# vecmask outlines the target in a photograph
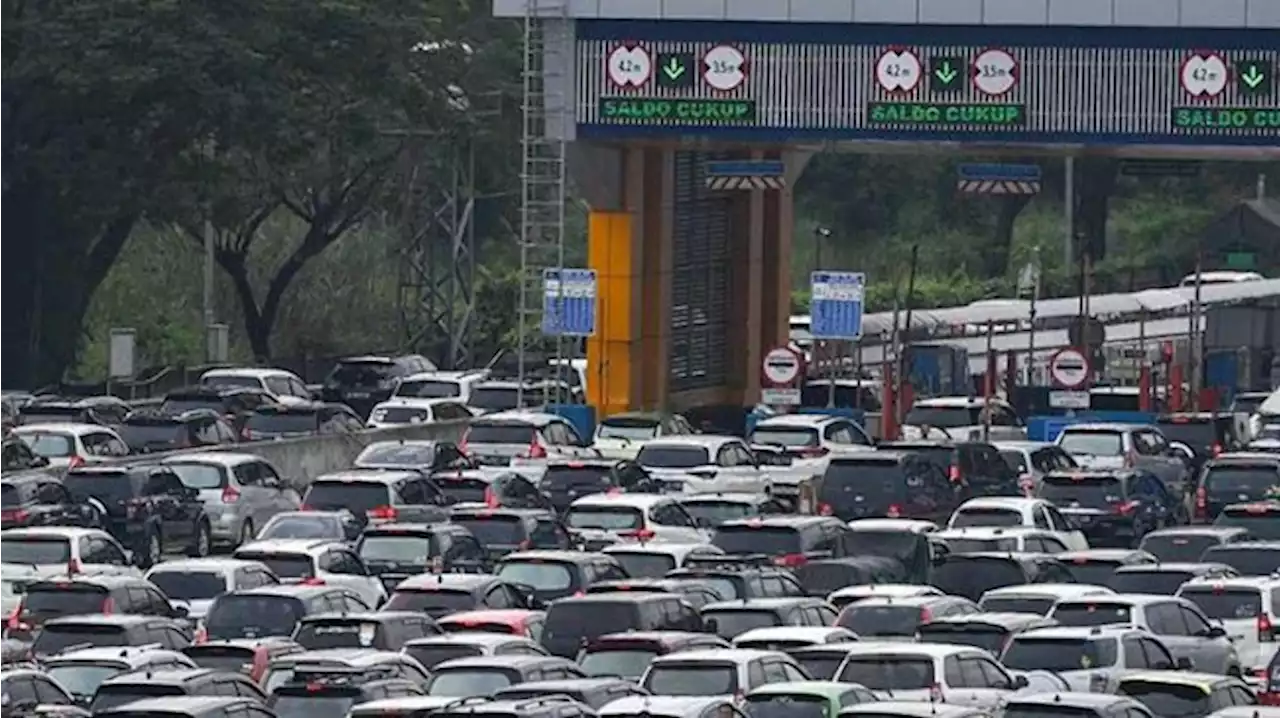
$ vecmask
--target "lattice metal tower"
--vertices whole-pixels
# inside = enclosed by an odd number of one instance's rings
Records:
[[[398,305],[405,347],[423,353],[445,369],[467,368],[473,364],[471,337],[475,304],[475,255],[474,251],[475,165],[473,140],[469,134],[462,136],[404,133],[409,136],[404,168],[401,225],[403,240],[399,265],[400,276]]]
[[[568,0],[525,0],[522,84],[522,198],[520,220],[520,290],[519,295],[517,363],[522,404],[524,384],[537,365],[553,355],[559,362],[565,355],[565,340],[548,339],[541,334],[543,315],[543,276],[546,269],[564,267],[565,211],[567,188],[566,165],[566,99],[562,92],[570,78],[564,76],[565,62],[548,61],[548,51],[561,51],[565,44],[555,46],[556,32],[564,33],[568,25]]]

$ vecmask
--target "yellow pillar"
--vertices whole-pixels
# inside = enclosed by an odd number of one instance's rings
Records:
[[[600,418],[629,409],[633,405],[631,352],[636,330],[632,320],[633,310],[632,291],[635,281],[632,240],[632,217],[630,212],[591,210],[588,221],[588,265],[597,272],[597,309],[599,316],[596,334],[587,340],[588,372],[587,383],[588,399]]]

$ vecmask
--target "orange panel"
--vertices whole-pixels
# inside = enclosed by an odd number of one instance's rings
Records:
[[[632,218],[631,213],[591,210],[588,222],[588,264],[597,271],[598,291],[597,297],[599,321],[596,335],[587,340],[588,369],[587,386],[588,402],[595,407],[597,417],[601,418],[629,409],[632,403],[631,388],[631,349],[636,331],[632,321],[632,305],[636,283],[632,246]]]

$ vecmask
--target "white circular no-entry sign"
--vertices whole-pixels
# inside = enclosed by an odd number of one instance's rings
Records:
[[[1068,347],[1060,350],[1051,357],[1049,364],[1049,372],[1054,383],[1063,388],[1072,389],[1084,386],[1088,380],[1090,373],[1090,363],[1086,354],[1079,349]]]
[[[800,359],[796,353],[787,347],[777,347],[767,353],[763,362],[763,370],[765,379],[775,385],[783,385],[790,384],[798,378],[801,370]]]

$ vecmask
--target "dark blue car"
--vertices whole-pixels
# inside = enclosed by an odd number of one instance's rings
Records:
[[[1039,496],[1055,503],[1064,514],[1085,534],[1091,547],[1136,547],[1146,533],[1157,529],[1188,523],[1187,509],[1154,474],[1141,470],[1089,471],[1054,472],[1043,477],[1039,489]]]

